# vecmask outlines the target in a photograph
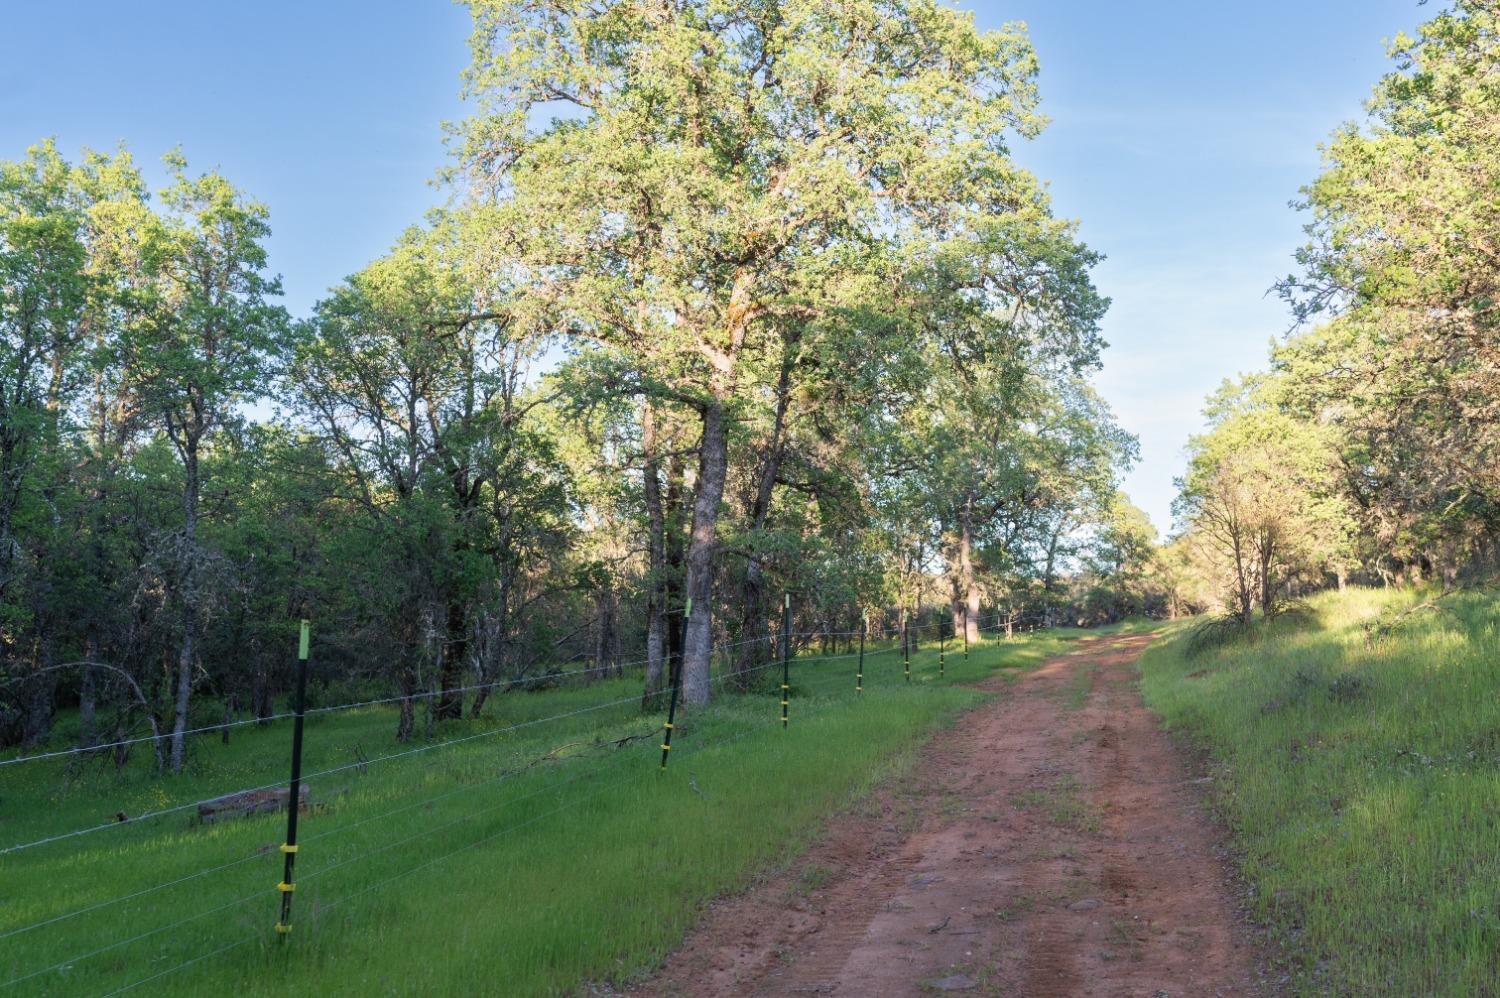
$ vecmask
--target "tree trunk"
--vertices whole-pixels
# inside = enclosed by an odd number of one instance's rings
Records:
[[[966,631],[967,640],[972,643],[979,640],[980,593],[975,571],[973,557],[972,498],[966,504],[961,520],[958,550],[958,592],[959,606],[955,608],[953,633],[958,634],[961,627]]]
[[[1239,614],[1242,624],[1249,626],[1253,620],[1253,597],[1247,568],[1245,564],[1242,539],[1237,532],[1233,538],[1233,551],[1236,574],[1235,582],[1236,588],[1235,595],[1239,604]]]
[[[687,558],[686,597],[692,601],[692,611],[684,626],[682,678],[684,703],[696,705],[706,704],[711,696],[712,598],[717,542],[717,521],[727,476],[727,441],[722,401],[716,399],[704,405],[694,505]]]
[[[680,672],[684,648],[683,587],[685,576],[685,539],[679,527],[675,515],[683,506],[685,490],[685,471],[680,455],[674,454],[669,464],[665,511],[673,517],[668,523],[666,539],[666,578],[664,582],[664,613],[663,620],[666,632],[665,664],[668,672],[667,681],[671,682],[674,668]]]
[[[477,690],[470,707],[470,719],[477,719],[509,661],[510,654],[509,633],[509,582],[501,579],[495,603],[483,625],[486,642],[483,654],[477,658]]]
[[[173,773],[182,772],[185,754],[185,739],[198,633],[199,601],[197,570],[198,555],[197,548],[198,508],[200,485],[196,436],[188,436],[184,441],[183,451],[184,467],[184,556],[186,560],[182,574],[182,611],[183,634],[178,663],[170,760]]]
[[[79,702],[80,706],[78,747],[82,749],[92,748],[98,743],[97,726],[97,701],[96,680],[94,667],[89,663],[94,659],[96,652],[96,644],[91,634],[85,643],[84,657],[86,661],[82,667],[80,682]]]
[[[468,655],[468,634],[467,617],[463,603],[456,599],[450,599],[447,610],[446,640],[440,656],[442,664],[439,674],[439,691],[434,714],[435,720],[456,720],[462,718],[464,698],[462,692],[465,665]]]
[[[654,407],[647,401],[643,411],[642,433],[643,453],[643,494],[648,524],[648,558],[646,664],[643,694],[643,707],[650,706],[665,685],[664,656],[666,640],[665,616],[666,612],[666,522],[661,491],[657,428]]]
[[[1258,539],[1257,552],[1258,557],[1261,588],[1260,594],[1263,619],[1269,623],[1275,615],[1275,589],[1274,564],[1276,545],[1275,535],[1266,530]]]
[[[616,620],[616,600],[614,592],[608,589],[603,589],[595,594],[595,631],[593,672],[596,677],[607,677],[615,674],[618,661],[616,650],[618,646]]]
[[[401,696],[396,737],[397,743],[404,743],[410,740],[414,732],[414,698],[416,691],[416,672],[408,665],[402,669],[401,686]]]
[[[19,507],[23,477],[27,466],[20,429],[0,421],[0,597],[4,596],[6,590],[18,575],[14,566],[18,543],[14,531],[14,519]]]
[[[781,464],[785,454],[785,426],[791,399],[790,385],[798,338],[784,340],[777,390],[777,400],[770,437],[764,449],[765,456],[747,517],[752,535],[765,529]],[[741,624],[735,670],[739,685],[744,686],[744,678],[769,661],[769,634],[762,559],[752,543],[741,593]]]
[[[42,745],[50,734],[55,708],[56,673],[47,668],[50,664],[50,654],[45,643],[40,642],[34,661],[34,673],[24,685],[24,706],[22,743],[24,747],[32,748]]]
[[[250,710],[253,716],[261,723],[266,723],[266,719],[274,715],[274,697],[272,692],[270,678],[264,666],[257,664],[252,678]]]

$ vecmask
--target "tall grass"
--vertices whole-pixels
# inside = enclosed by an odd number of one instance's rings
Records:
[[[517,730],[508,726],[630,697],[639,687],[630,679],[497,697],[489,718],[440,726],[438,739],[485,736],[386,762],[395,715],[389,706],[325,715],[309,721],[305,771],[316,772],[368,757],[373,763],[312,781],[315,809],[302,823],[292,934],[283,941],[274,935],[284,816],[253,817],[200,827],[187,812],[139,821],[11,854],[0,860],[0,983],[24,977],[10,993],[100,993],[138,982],[155,993],[304,993],[543,994],[567,992],[588,981],[625,982],[650,969],[678,942],[704,902],[795,856],[815,834],[823,818],[911,760],[926,735],[984,697],[961,684],[1033,666],[1082,634],[1054,632],[1011,642],[986,642],[964,654],[950,642],[945,682],[936,678],[936,646],[925,646],[905,683],[899,653],[881,645],[866,661],[864,694],[854,694],[854,659],[802,658],[793,663],[791,725],[782,731],[773,669],[764,691],[730,696],[681,718],[667,772],[658,770],[660,717],[624,703]],[[188,774],[158,779],[144,766],[117,773],[48,761],[0,768],[0,848],[109,819],[119,809],[131,815],[284,778],[289,726],[240,730],[226,747],[207,735],[197,741]],[[9,936],[19,928],[101,904],[91,911]]]
[[[1500,703],[1500,604],[1490,595],[1466,594],[1441,600],[1442,610],[1413,612],[1386,634],[1380,626],[1426,598],[1420,593],[1354,590],[1315,597],[1302,620],[1278,622],[1252,642],[1231,643],[1196,656],[1188,654],[1188,627],[1148,650],[1141,660],[1143,693],[1169,726],[1197,741],[1212,759],[1212,798],[1236,839],[1254,913],[1277,933],[1300,990],[1344,994],[1500,994]]]

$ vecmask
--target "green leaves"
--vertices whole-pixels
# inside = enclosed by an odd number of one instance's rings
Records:
[[[1326,151],[1324,172],[1304,191],[1310,240],[1298,255],[1303,271],[1281,285],[1301,320],[1332,320],[1288,343],[1275,356],[1278,381],[1288,403],[1307,419],[1337,427],[1342,435],[1339,471],[1368,543],[1367,558],[1393,557],[1401,563],[1468,546],[1500,520],[1500,472],[1494,458],[1500,439],[1500,311],[1500,83],[1500,13],[1485,0],[1460,0],[1409,38],[1401,35],[1390,46],[1396,69],[1376,84],[1365,126],[1350,124],[1336,132]]]
[[[271,300],[280,295],[279,280],[265,274],[266,254],[263,243],[269,234],[268,209],[240,193],[219,173],[189,176],[185,159],[174,153],[166,157],[174,178],[161,195],[162,209],[139,219],[140,264],[126,290],[127,321],[117,344],[127,380],[149,418],[157,419],[179,450],[195,449],[222,425],[237,418],[237,406],[263,396],[289,348],[290,321],[285,311]]]

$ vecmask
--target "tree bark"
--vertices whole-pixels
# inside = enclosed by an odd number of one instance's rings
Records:
[[[264,666],[258,664],[253,675],[251,690],[251,714],[263,725],[274,713],[274,698],[270,676]]]
[[[468,635],[467,616],[463,603],[456,599],[450,599],[447,610],[446,641],[440,657],[442,664],[439,674],[440,689],[434,713],[435,720],[456,720],[462,718],[464,698],[462,691],[464,668],[468,653]]]
[[[685,577],[685,539],[675,516],[683,509],[685,489],[685,472],[681,456],[674,454],[669,464],[665,511],[669,517],[666,536],[666,558],[667,570],[664,585],[664,624],[666,631],[665,663],[670,683],[673,668],[681,669],[684,645],[683,588]]]
[[[1264,557],[1261,560],[1261,605],[1264,620],[1269,621],[1275,616],[1274,579],[1270,558]]]
[[[402,669],[401,690],[402,699],[399,706],[398,727],[395,738],[398,743],[404,743],[410,740],[414,732],[414,698],[416,690],[416,672],[408,665]]]
[[[185,739],[196,649],[199,612],[197,535],[199,494],[200,488],[197,437],[189,434],[183,441],[184,481],[184,511],[185,515],[182,584],[182,612],[183,634],[178,663],[170,757],[171,770],[175,773],[182,772],[185,755]]]
[[[967,640],[972,643],[979,640],[980,593],[974,566],[973,555],[972,496],[964,505],[960,518],[960,529],[957,550],[958,575],[956,581],[955,604],[952,608],[953,620],[953,634],[958,635],[961,630],[965,631]]]
[[[643,706],[650,706],[664,687],[664,657],[666,642],[666,521],[661,490],[659,452],[659,434],[653,405],[648,401],[644,407],[642,420],[643,470],[643,494],[648,526],[648,559],[646,665],[643,694]]]
[[[1274,568],[1277,543],[1274,528],[1266,527],[1259,531],[1256,537],[1256,551],[1260,580],[1260,599],[1264,621],[1270,622],[1275,615],[1275,585]]]
[[[80,709],[78,747],[84,749],[92,748],[98,743],[97,728],[97,698],[95,672],[94,667],[86,661],[81,670],[79,699]],[[90,661],[95,658],[95,643],[92,636],[85,643],[85,659]]]
[[[593,664],[593,673],[596,678],[607,677],[616,674],[618,661],[618,638],[616,622],[616,594],[606,587],[595,594],[595,616]]]
[[[770,646],[762,560],[752,544],[747,560],[741,602],[740,646],[736,655],[736,677],[747,676],[769,660]],[[796,339],[785,342],[778,380],[777,402],[770,436],[748,519],[752,534],[763,531],[767,521],[777,479],[785,453],[785,426],[791,398],[790,385]]]
[[[482,673],[477,678],[478,688],[470,707],[470,719],[477,719],[505,669],[510,657],[509,625],[510,585],[509,579],[501,578],[495,603],[484,626],[486,641],[484,654],[478,657],[478,670]]]
[[[34,673],[23,686],[24,695],[22,744],[30,749],[44,743],[50,734],[55,708],[56,673],[50,668],[50,652],[45,641],[38,641],[33,663]]]
[[[1239,604],[1239,614],[1242,624],[1249,626],[1253,620],[1253,596],[1244,555],[1242,535],[1236,528],[1232,534],[1232,547],[1236,573],[1236,597]]]
[[[682,678],[684,703],[694,705],[706,704],[711,698],[712,598],[717,542],[717,522],[727,475],[727,443],[723,402],[717,398],[704,405],[694,505],[687,558],[686,597],[692,601],[692,610],[684,625]]]

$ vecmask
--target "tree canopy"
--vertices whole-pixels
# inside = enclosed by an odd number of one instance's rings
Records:
[[[1149,608],[1148,529],[1116,488],[1136,449],[1088,381],[1100,364],[1104,300],[1090,278],[1098,260],[1010,151],[1040,131],[1036,57],[1022,25],[983,32],[970,15],[926,0],[634,4],[473,0],[472,60],[462,79],[473,113],[451,128],[450,200],[295,320],[278,303],[280,280],[267,269],[268,209],[218,173],[195,174],[171,152],[165,190],[150,192],[127,151],[69,162],[49,143],[0,169],[0,647],[0,742],[42,742],[60,705],[81,709],[86,744],[143,727],[174,733],[160,764],[187,764],[186,731],[236,710],[268,717],[287,685],[286,633],[298,616],[317,620],[316,657],[330,687],[390,689],[402,702],[397,738],[418,737],[419,704],[429,726],[479,710],[508,685],[566,671],[608,675],[641,658],[648,706],[679,662],[686,703],[703,704],[722,682],[744,687],[777,649],[782,593],[793,593],[799,628],[826,634],[926,620],[976,628],[983,611],[1108,619]]]

